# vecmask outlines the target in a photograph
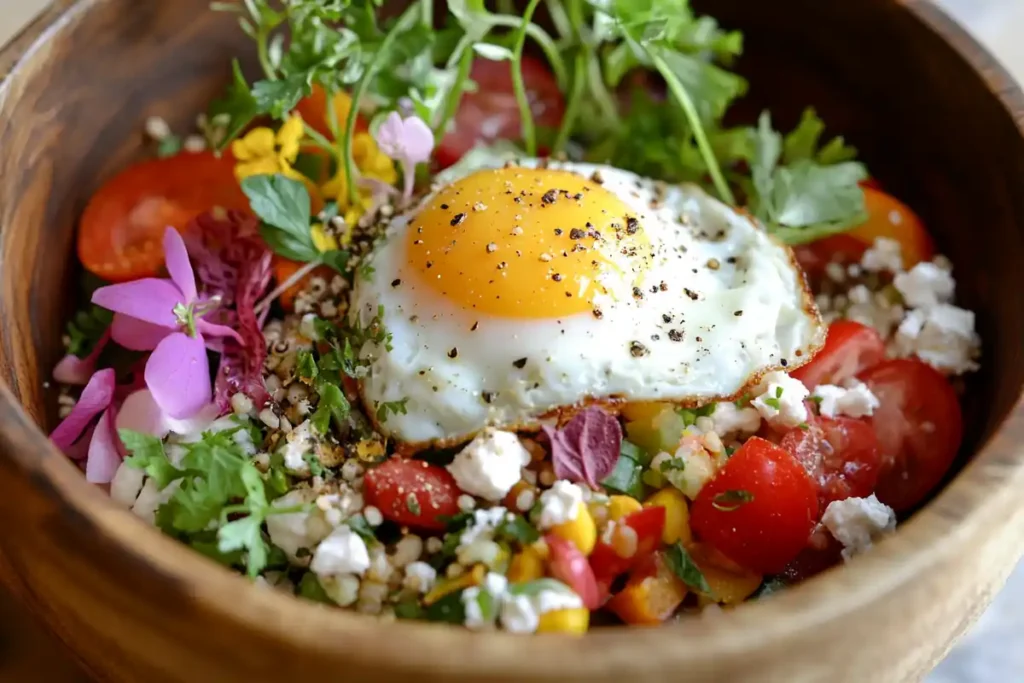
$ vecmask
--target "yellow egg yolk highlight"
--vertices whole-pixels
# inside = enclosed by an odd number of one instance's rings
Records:
[[[636,212],[594,180],[565,170],[508,167],[477,171],[440,190],[410,222],[405,241],[407,267],[436,292],[463,309],[502,317],[525,318],[549,318],[593,311],[595,294],[618,296],[640,283],[651,249]]]

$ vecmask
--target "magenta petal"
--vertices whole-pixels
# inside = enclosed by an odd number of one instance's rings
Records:
[[[145,278],[140,280],[101,287],[94,292],[92,302],[110,310],[161,326],[174,329],[180,325],[173,309],[179,304],[184,303],[182,293],[172,281],[165,279]]]
[[[86,465],[86,478],[90,483],[99,484],[109,484],[122,460],[117,444],[118,438],[114,430],[113,410],[108,408],[103,414],[96,428],[90,443]]]
[[[68,354],[58,363],[53,372],[53,377],[55,381],[65,384],[79,386],[86,384],[94,372],[96,363],[94,359],[90,358],[81,359],[73,354]]]
[[[200,336],[194,337],[178,332],[168,336],[155,348],[146,365],[145,374],[146,383],[156,402],[171,418],[183,419],[193,416],[212,400],[212,392],[209,366],[204,339]]]
[[[111,327],[111,335],[113,340],[120,345],[128,349],[138,351],[151,351],[164,338],[173,332],[170,328],[158,325],[120,313],[115,313]]]
[[[191,303],[196,299],[197,293],[194,273],[189,258],[185,244],[180,234],[174,228],[168,227],[165,232],[163,243],[166,267],[171,278],[184,296],[185,304]]]
[[[208,322],[200,318],[196,322],[196,328],[201,335],[212,337],[231,337],[240,344],[244,346],[244,341],[240,334],[233,329],[229,327]]]
[[[125,429],[162,438],[170,429],[167,416],[156,402],[148,389],[141,389],[127,396],[123,402],[116,418],[116,426],[118,430]]]
[[[78,401],[71,412],[57,427],[50,435],[51,440],[63,451],[67,451],[75,443],[92,420],[99,414],[110,406],[114,392],[116,379],[114,369],[105,369],[95,373],[86,385]]]

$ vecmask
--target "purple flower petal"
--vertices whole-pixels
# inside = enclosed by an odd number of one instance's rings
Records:
[[[169,421],[164,412],[156,402],[148,389],[141,389],[127,396],[123,402],[116,418],[116,426],[118,430],[125,429],[162,438],[170,431]]]
[[[405,128],[404,133],[405,156],[407,160],[415,164],[422,163],[428,161],[434,146],[434,136],[428,125],[418,117],[413,116],[405,119],[404,124]]]
[[[113,398],[116,380],[114,369],[104,369],[95,373],[85,386],[79,399],[72,411],[57,427],[50,435],[51,441],[65,452],[76,442],[94,418],[109,407]]]
[[[401,142],[403,128],[402,116],[397,112],[391,112],[380,125],[377,131],[376,140],[382,152],[394,160],[402,155]]]
[[[204,341],[201,336],[191,337],[183,333],[177,332],[166,337],[155,349],[147,362],[145,372],[146,383],[156,402],[171,418],[184,419],[194,415],[211,401],[212,393],[209,364]]]
[[[230,337],[240,344],[244,343],[240,334],[233,329],[229,327],[208,322],[201,318],[196,321],[196,328],[198,332],[204,336],[213,337]]]
[[[86,464],[86,478],[90,483],[99,484],[109,484],[121,463],[122,458],[118,445],[118,438],[114,430],[113,410],[109,407],[101,417],[90,442]]]
[[[174,228],[168,227],[165,232],[163,240],[166,267],[172,280],[184,296],[184,304],[192,303],[197,297],[195,277],[184,241],[179,233]]]
[[[552,444],[552,458],[556,478],[582,481],[597,490],[601,481],[613,471],[620,456],[622,430],[617,418],[596,407],[591,406],[578,413],[561,429],[543,427]]]
[[[97,342],[91,353],[85,358],[79,358],[71,353],[67,355],[54,367],[53,378],[60,383],[78,386],[85,385],[94,374],[99,356],[111,338],[111,332],[108,328]]]
[[[117,313],[121,313],[157,325],[177,330],[179,324],[173,309],[179,304],[184,302],[184,295],[170,279],[145,278],[139,280],[102,287],[96,290],[92,297],[92,302]]]
[[[149,351],[154,349],[162,339],[172,333],[172,329],[141,320],[122,313],[115,313],[111,327],[111,336],[116,343],[128,349],[138,351]]]

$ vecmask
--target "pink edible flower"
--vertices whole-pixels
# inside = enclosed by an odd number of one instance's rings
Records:
[[[376,139],[378,146],[389,157],[402,165],[405,186],[404,196],[407,201],[412,195],[415,178],[415,168],[417,164],[428,161],[434,146],[434,136],[428,125],[415,115],[404,118],[397,112],[391,112],[378,129]]]
[[[601,481],[614,470],[620,456],[622,437],[622,430],[617,418],[596,407],[591,406],[578,413],[561,429],[544,426],[543,430],[551,441],[553,466],[557,478],[586,483],[592,488],[598,489]]]
[[[78,401],[72,410],[50,435],[52,442],[72,459],[80,460],[84,457],[86,461],[85,468],[87,480],[92,483],[103,484],[110,482],[122,459],[118,438],[114,429],[114,412],[113,403],[116,379],[114,369],[105,369],[97,372],[89,379]],[[99,422],[90,431],[90,424],[100,415]]]
[[[111,332],[108,328],[98,341],[90,354],[85,359],[69,353],[55,366],[53,373],[54,380],[63,384],[81,386],[86,384],[95,372],[98,359],[111,337]]]
[[[208,322],[202,318],[220,302],[199,299],[194,275],[183,240],[176,230],[168,227],[164,236],[165,263],[171,279],[149,278],[99,288],[93,295],[92,302],[116,313],[110,332],[114,341],[132,350],[153,350],[145,366],[145,381],[157,404],[170,418],[185,419],[194,415],[211,402],[212,393],[209,366],[204,336],[241,338],[232,328]]]

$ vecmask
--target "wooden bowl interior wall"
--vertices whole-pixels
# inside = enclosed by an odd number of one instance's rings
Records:
[[[146,116],[160,115],[183,131],[225,82],[230,58],[252,48],[230,17],[206,11],[207,1],[61,0],[0,56],[0,74],[14,68],[0,93],[0,378],[0,512],[15,523],[0,539],[0,571],[93,670],[113,680],[259,680],[285,670],[295,676],[344,669],[353,681],[388,674],[449,681],[644,677],[670,679],[685,669],[691,681],[722,680],[902,680],[927,669],[982,608],[1020,554],[1022,514],[1011,490],[1024,484],[1021,455],[1012,440],[1024,427],[1017,405],[1024,382],[1024,309],[1018,301],[1024,257],[1024,141],[1014,120],[1024,109],[1019,90],[964,33],[923,0],[861,0],[857,2],[708,0],[696,4],[749,37],[741,69],[753,83],[739,114],[747,121],[769,106],[780,129],[794,125],[804,105],[815,105],[832,130],[851,138],[882,183],[921,212],[943,251],[955,261],[961,303],[976,311],[984,345],[983,370],[969,382],[964,456],[985,449],[951,487],[870,556],[762,604],[747,606],[716,621],[699,619],[655,632],[604,631],[578,641],[475,636],[440,627],[389,625],[300,604],[244,584],[117,510],[48,444],[36,425],[54,426],[53,394],[42,387],[61,351],[61,331],[75,294],[74,227],[87,200],[107,177],[145,153],[141,128]],[[830,664],[809,664],[807,652],[827,654]]]

